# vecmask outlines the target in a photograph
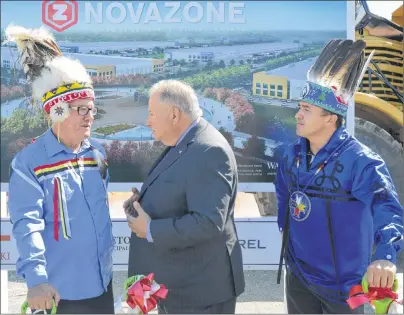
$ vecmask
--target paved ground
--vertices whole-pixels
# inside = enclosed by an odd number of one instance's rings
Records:
[[[283,292],[283,282],[279,285],[276,284],[276,271],[245,271],[246,287],[245,293],[240,296],[237,304],[236,313],[241,314],[253,314],[284,313]],[[9,313],[19,313],[20,307],[26,296],[26,287],[24,282],[15,273],[10,271],[8,280],[9,300]],[[260,217],[259,211],[252,194],[243,193],[239,193],[237,199],[235,212],[237,217]],[[125,217],[121,210],[121,206],[124,199],[128,198],[128,194],[122,193],[114,193],[110,195],[111,209],[111,216],[115,218]],[[114,295],[116,298],[122,294],[123,286],[123,282],[126,278],[126,272],[116,271],[114,274]],[[398,278],[400,282],[400,296],[402,299],[403,293],[403,265],[400,263]],[[366,313],[374,313],[368,307]],[[403,314],[401,306],[401,311],[396,313]]]
[[[245,271],[246,287],[246,291],[238,299],[236,310],[236,314],[253,314],[284,313],[283,290],[283,282],[279,285],[276,284],[276,271]],[[12,272],[9,272],[9,280],[8,284],[9,294],[9,313],[19,313],[19,309],[25,298],[26,294],[26,287],[24,282]],[[123,292],[122,286],[126,276],[126,272],[114,272],[114,280],[113,287],[115,299]],[[398,275],[401,282],[400,295],[402,298],[403,289],[402,282],[403,274]],[[368,307],[366,313],[373,313],[373,311]]]
[[[245,294],[241,295],[238,301],[236,312],[245,314],[250,313],[283,313],[283,285],[276,285],[276,272],[254,271],[246,271],[245,273],[247,285]],[[26,288],[25,284],[20,278],[16,276],[14,272],[9,272],[9,313],[19,313],[19,309],[25,298],[26,294]],[[113,284],[114,295],[117,299],[122,292],[123,282],[126,277],[126,272],[115,272],[114,275],[114,286]]]

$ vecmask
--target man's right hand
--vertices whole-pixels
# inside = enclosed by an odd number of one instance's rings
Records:
[[[138,188],[133,187],[132,190],[133,195],[127,200],[124,202],[123,207],[125,211],[126,214],[129,214],[133,216],[136,216],[136,211],[133,206],[133,204],[134,202],[139,200],[140,193],[139,192],[137,189]]]
[[[57,306],[60,300],[60,297],[58,293],[55,288],[53,288],[50,284],[46,283],[41,284],[36,286],[32,288],[28,289],[27,297],[27,301],[29,306],[32,310],[48,310],[52,308],[53,304],[54,299]]]

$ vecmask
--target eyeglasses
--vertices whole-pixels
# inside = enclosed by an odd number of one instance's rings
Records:
[[[89,112],[91,109],[93,116],[97,115],[98,109],[97,107],[90,108],[86,106],[79,106],[77,107],[69,107],[72,109],[77,111],[79,115],[84,116],[86,116]]]

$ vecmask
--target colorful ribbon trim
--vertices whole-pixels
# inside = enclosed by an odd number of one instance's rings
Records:
[[[53,215],[54,213],[54,237],[57,242],[59,240],[58,233],[58,225],[59,221],[58,216],[58,194],[59,196],[58,186],[56,180],[56,176],[54,179],[54,197],[53,195],[54,210]]]
[[[57,242],[59,239],[58,233],[59,229],[59,221],[58,216],[60,215],[63,234],[65,239],[71,239],[71,231],[70,227],[68,214],[67,209],[67,205],[65,197],[64,188],[61,181],[60,177],[56,176],[54,179],[54,237]]]
[[[63,160],[56,163],[44,165],[39,166],[34,168],[35,175],[36,175],[39,182],[50,175],[53,179],[56,174],[61,173],[68,170],[82,168],[84,166],[85,170],[99,167],[98,166],[97,161],[93,158],[77,158],[69,160]]]

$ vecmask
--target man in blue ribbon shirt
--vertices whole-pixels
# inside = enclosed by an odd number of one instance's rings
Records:
[[[363,277],[368,280],[370,287],[391,288],[395,277],[397,254],[402,250],[403,226],[403,210],[385,163],[380,157],[349,134],[343,125],[348,109],[348,101],[355,92],[364,70],[368,66],[363,57],[364,41],[333,40],[326,46],[309,72],[299,105],[300,109],[296,115],[298,140],[287,148],[279,165],[276,187],[278,202],[278,225],[283,234],[282,252],[287,266],[286,287],[287,308],[289,313],[363,313],[363,306],[351,309],[347,303],[350,290],[354,285],[360,284]]]
[[[89,140],[91,127],[96,111],[94,104],[94,91],[85,68],[79,63],[63,56],[50,34],[42,30],[26,30],[20,27],[9,27],[6,32],[10,39],[16,42],[21,53],[22,66],[31,84],[34,100],[40,100],[45,111],[49,115],[54,126],[17,154],[12,161],[10,169],[9,194],[9,210],[19,255],[16,267],[17,273],[25,279],[28,289],[27,303],[32,310],[50,310],[55,304],[58,313],[87,313],[91,314],[114,313],[114,307],[112,289],[112,259],[113,245],[112,226],[109,214],[107,188],[109,177],[105,152],[101,145]]]

